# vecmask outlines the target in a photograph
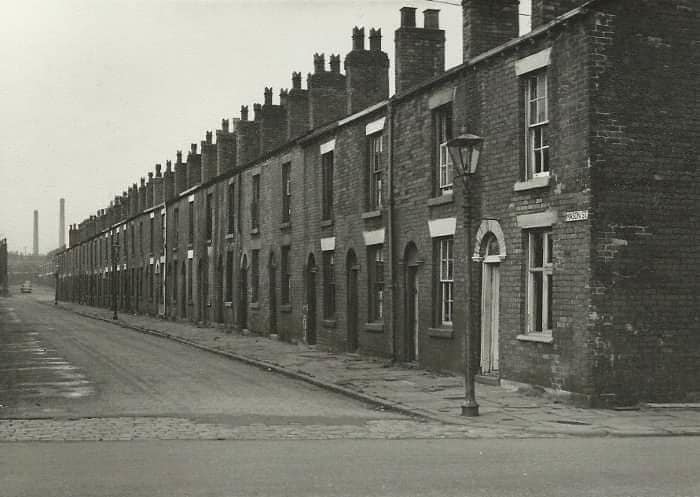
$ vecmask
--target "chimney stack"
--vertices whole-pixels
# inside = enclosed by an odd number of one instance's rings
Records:
[[[221,129],[216,132],[217,136],[216,145],[216,174],[219,175],[235,167],[236,162],[236,134],[229,132],[229,119],[222,119]]]
[[[65,247],[65,199],[61,198],[59,201],[59,238],[58,243],[59,248]]]
[[[287,136],[287,115],[286,108],[281,105],[272,105],[272,95],[273,89],[266,87],[264,93],[265,105],[255,110],[260,113],[256,117],[256,122],[259,116],[260,128],[260,153],[265,153],[275,149],[285,143]]]
[[[201,142],[201,182],[204,183],[215,177],[217,174],[217,148],[212,141],[212,131],[207,131],[205,135],[205,140]]]
[[[585,3],[584,0],[532,0],[531,7],[531,29],[534,29],[551,21],[563,14]]]
[[[331,72],[338,74],[340,73],[340,55],[335,55],[331,54],[330,57],[330,68]]]
[[[287,113],[287,141],[299,136],[306,132],[309,128],[309,96],[308,91],[301,88],[301,72],[292,72],[292,87],[288,94],[285,102],[285,106]]]
[[[395,31],[395,43],[396,61],[395,72],[396,92],[400,94],[411,88],[426,82],[444,72],[445,60],[445,35],[444,30],[439,29],[439,11],[435,9],[428,9],[424,11],[424,28],[416,28],[415,8],[404,6],[401,10],[401,27]]]
[[[321,54],[315,53],[313,57],[314,73],[315,74],[319,74],[324,72],[325,70],[325,56],[322,52]]]
[[[518,36],[518,0],[463,0],[462,4],[463,10],[463,58],[465,62],[478,55],[502,44]],[[534,5],[538,0],[533,0]]]
[[[197,143],[192,143],[187,159],[187,189],[192,187],[201,182],[201,155],[197,153]]]
[[[337,59],[337,71],[325,71],[325,58],[323,54],[314,54],[314,61],[315,72],[308,76],[307,83],[309,94],[309,118],[311,128],[328,123],[347,114],[346,76],[341,74],[339,70],[339,58],[331,59],[335,65]]]
[[[346,106],[346,113],[353,113],[387,99],[389,95],[389,59],[387,54],[381,51],[381,30],[370,29],[370,49],[366,51],[364,41],[364,28],[355,27],[352,34],[353,42],[353,49],[345,56],[346,88],[347,101]]]

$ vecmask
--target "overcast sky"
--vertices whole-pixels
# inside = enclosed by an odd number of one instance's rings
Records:
[[[338,53],[343,57],[351,48],[352,26],[382,27],[384,49],[390,54],[393,89],[393,33],[399,23],[399,9],[403,6],[417,7],[420,27],[424,8],[439,8],[441,25],[447,32],[447,68],[461,63],[461,7],[424,0],[19,0],[3,4],[3,24],[0,35],[0,238],[7,237],[10,250],[32,251],[32,210],[39,209],[39,249],[42,254],[58,246],[58,198],[66,197],[66,225],[77,223],[109,203],[111,199],[154,168],[154,164],[174,160],[176,149],[188,150],[190,143],[200,143],[206,131],[218,129],[222,118],[238,117],[240,106],[262,101],[264,86],[274,87],[274,103],[278,103],[279,88],[291,87],[291,71],[301,71],[304,76],[313,70],[313,52]]]

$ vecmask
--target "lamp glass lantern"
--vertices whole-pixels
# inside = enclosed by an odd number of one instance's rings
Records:
[[[470,175],[475,173],[477,166],[483,143],[483,138],[477,135],[468,133],[463,133],[458,136],[447,141],[446,144],[452,160],[453,165],[457,168],[460,175]]]

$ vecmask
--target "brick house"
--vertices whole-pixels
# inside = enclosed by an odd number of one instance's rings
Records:
[[[273,105],[272,88],[264,88],[264,104],[254,104],[252,121],[245,105],[231,128],[225,119],[214,140],[211,132],[182,159],[129,188],[109,206],[71,230],[69,248],[61,255],[60,298],[110,307],[114,266],[109,250],[114,236],[120,243],[115,285],[120,309],[178,319],[205,321],[341,351],[356,351],[412,362],[434,370],[461,370],[466,306],[471,305],[474,354],[470,361],[481,381],[537,385],[596,403],[624,404],[644,400],[689,400],[700,393],[700,329],[698,216],[698,25],[697,5],[690,0],[532,0],[531,31],[519,37],[517,0],[464,0],[463,64],[444,70],[445,38],[435,9],[424,10],[422,28],[416,25],[415,9],[404,7],[396,34],[395,95],[389,96],[389,60],[381,48],[381,30],[370,29],[367,49],[364,29],[357,28],[341,74],[339,56],[315,54],[305,90],[298,72]],[[484,137],[479,166],[466,193],[444,143],[464,130]],[[473,267],[472,288],[465,288],[465,265]],[[472,246],[467,248],[464,225],[470,219]]]

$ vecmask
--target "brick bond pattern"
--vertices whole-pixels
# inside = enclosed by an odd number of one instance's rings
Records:
[[[113,205],[70,230],[70,248],[61,255],[61,297],[109,306],[109,229],[127,225],[127,244],[120,256],[120,308],[176,319],[217,322],[263,334],[275,331],[286,341],[315,341],[328,350],[348,349],[347,258],[351,250],[358,260],[358,343],[362,352],[405,359],[412,337],[406,331],[405,251],[414,245],[419,308],[418,359],[421,366],[438,370],[460,370],[466,296],[464,265],[471,257],[464,244],[463,186],[456,178],[453,196],[436,196],[432,118],[436,102],[452,105],[455,134],[463,123],[486,139],[472,191],[472,229],[475,234],[482,220],[496,220],[502,229],[507,255],[500,265],[500,378],[578,393],[593,401],[684,400],[696,395],[700,358],[697,270],[700,260],[696,226],[698,221],[697,106],[692,106],[698,70],[697,7],[691,0],[599,0],[571,12],[583,2],[540,0],[534,3],[533,32],[514,42],[511,0],[498,12],[472,0],[464,9],[481,22],[464,22],[467,51],[496,49],[493,54],[465,54],[465,64],[443,74],[443,31],[415,26],[413,9],[402,9],[402,25],[397,32],[397,77],[401,90],[388,101],[388,87],[378,90],[372,81],[385,81],[387,67],[374,39],[373,53],[356,40],[345,75],[339,74],[339,60],[333,56],[330,72],[319,55],[305,91],[296,72],[291,92],[282,91],[282,106],[271,105],[271,90],[266,90],[264,106],[254,105],[255,118],[249,122],[246,106],[230,132],[225,120],[213,145],[209,134],[198,154],[194,144],[185,162],[176,164],[116,198]],[[517,61],[551,48],[547,69],[551,176],[547,184],[517,189],[524,179],[524,84],[513,69]],[[553,263],[552,338],[542,343],[522,339],[527,323],[526,232],[518,222],[519,216],[552,212]],[[455,311],[453,327],[441,328],[435,323],[435,258],[427,221],[454,217]],[[385,228],[384,322],[368,325],[368,266],[365,234]],[[367,212],[368,179],[366,125],[384,117],[384,206],[377,214]],[[334,221],[321,223],[321,145],[335,139]],[[335,237],[336,316],[323,321],[324,298],[321,239]],[[280,305],[281,246],[291,247],[291,303]],[[291,162],[291,221],[283,225],[281,166]],[[472,329],[480,331],[481,266],[474,262]],[[259,225],[252,230],[252,187],[254,175],[260,176]],[[360,88],[369,88],[373,96],[361,102],[374,106],[339,122],[348,110],[356,110]],[[235,184],[235,233],[228,234],[228,188]],[[259,302],[252,302],[253,251],[258,251]],[[165,273],[166,301],[159,309],[161,277],[155,276],[152,300],[148,272]],[[211,241],[206,239],[206,197],[211,194],[214,224]],[[228,251],[233,262],[232,302],[225,302]],[[189,200],[194,199],[194,241],[188,244]],[[565,212],[588,211],[588,219],[566,223]],[[150,215],[154,215],[154,253],[150,253]],[[161,235],[161,220],[168,222],[166,250]],[[138,238],[131,253],[132,225]],[[354,70],[350,60],[368,64]]]

